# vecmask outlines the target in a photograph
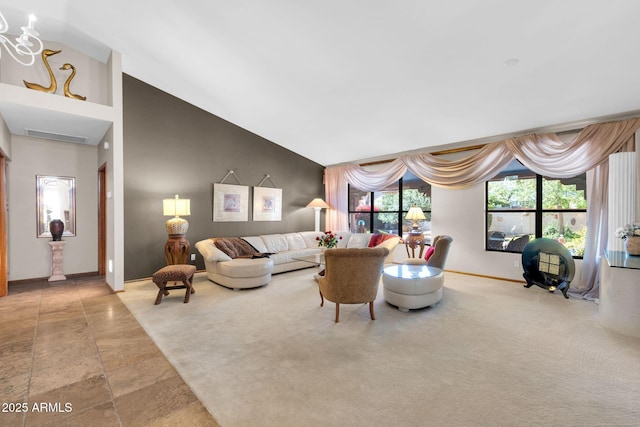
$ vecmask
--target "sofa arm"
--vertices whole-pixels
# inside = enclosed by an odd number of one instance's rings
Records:
[[[392,237],[385,240],[376,246],[374,247],[379,248],[386,248],[389,250],[390,254],[394,249],[400,242],[402,238],[395,236],[397,237]]]
[[[388,248],[389,253],[385,259],[384,263],[389,264],[393,262],[394,258],[394,250],[396,247],[402,240],[401,238],[396,236],[396,237],[389,238],[385,240],[376,246],[376,248]]]
[[[205,261],[210,262],[230,261],[232,258],[230,257],[215,246],[213,240],[209,239],[198,241],[195,245],[196,248],[203,257]]]

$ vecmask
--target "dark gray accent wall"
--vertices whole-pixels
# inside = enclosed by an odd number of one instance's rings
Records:
[[[181,198],[191,198],[191,215],[185,218],[189,221],[188,239],[191,245],[191,252],[197,254],[195,263],[199,270],[204,268],[203,260],[195,248],[195,242],[207,238],[221,236],[240,236],[311,230],[314,226],[314,211],[304,207],[314,198],[324,196],[323,175],[324,167],[276,144],[129,76],[123,75],[124,119],[124,250],[125,258],[124,279],[129,280],[149,277],[157,270],[165,265],[164,248],[167,236],[162,208],[162,200],[179,194]],[[213,222],[213,184],[221,181],[229,170],[233,170],[242,185],[249,185],[249,222]],[[262,186],[283,188],[282,222],[252,221],[252,187],[257,186],[267,173],[271,177]],[[238,184],[233,177],[229,177],[224,183]]]

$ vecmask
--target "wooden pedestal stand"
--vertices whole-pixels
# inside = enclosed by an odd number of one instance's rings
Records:
[[[188,264],[188,257],[190,253],[190,245],[186,238],[186,235],[182,234],[170,234],[164,249],[166,261],[167,265]]]
[[[410,233],[406,240],[406,246],[407,256],[410,258],[416,258],[416,249],[420,250],[419,251],[417,258],[422,258],[425,245],[425,241],[424,236],[422,232],[416,233]]]

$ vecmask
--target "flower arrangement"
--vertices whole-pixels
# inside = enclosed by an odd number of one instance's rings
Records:
[[[316,239],[318,242],[318,246],[321,247],[323,246],[327,248],[333,248],[337,246],[339,240],[342,240],[342,236],[339,236],[334,233],[330,231],[326,231],[323,236],[317,236]]]
[[[630,237],[640,237],[640,225],[634,225],[628,224],[623,227],[617,228],[615,232],[615,236],[624,240]]]

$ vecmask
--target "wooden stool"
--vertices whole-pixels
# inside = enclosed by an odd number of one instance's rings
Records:
[[[168,290],[179,289],[186,289],[184,303],[189,303],[190,294],[195,293],[195,290],[192,286],[192,280],[197,267],[192,265],[178,264],[180,265],[169,265],[159,270],[153,274],[152,279],[153,281],[159,289],[159,291],[155,301],[155,305],[160,305],[163,295],[169,295]],[[167,286],[167,281],[182,282],[182,285]]]

